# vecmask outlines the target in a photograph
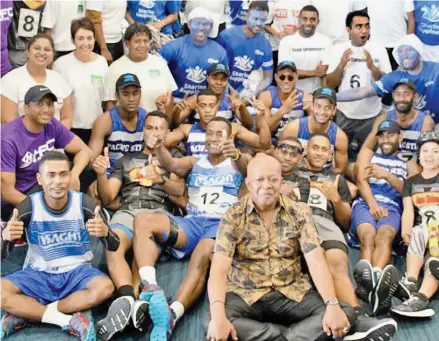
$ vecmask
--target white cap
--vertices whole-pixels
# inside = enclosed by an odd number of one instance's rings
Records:
[[[410,34],[403,37],[398,41],[394,48],[392,52],[392,54],[395,60],[398,64],[399,66],[398,48],[404,45],[413,47],[421,56],[422,58],[423,50],[423,44],[418,37],[414,34]]]
[[[213,19],[211,11],[203,7],[195,7],[190,13],[188,17],[188,21],[189,23],[192,19],[199,18],[204,18],[213,23]]]

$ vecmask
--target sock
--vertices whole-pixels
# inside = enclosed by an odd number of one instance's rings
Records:
[[[379,280],[380,276],[381,278],[382,273],[382,269],[378,267],[373,267],[373,272],[376,278],[376,280]]]
[[[424,294],[420,292],[418,292],[418,297],[423,301],[429,302],[429,298]]]
[[[154,284],[157,285],[156,276],[156,271],[154,267],[148,266],[144,266],[139,269],[139,272],[141,279],[146,281],[150,284]]]
[[[184,307],[182,303],[177,301],[174,301],[170,306],[171,310],[175,313],[175,317],[174,322],[177,323],[179,319],[183,316],[184,312]]]
[[[416,279],[412,277],[408,277],[407,280],[411,282],[416,284],[417,282],[417,280]]]
[[[57,325],[61,327],[62,328],[69,325],[72,315],[69,315],[59,312],[57,306],[59,301],[57,301],[47,305],[47,308],[43,315],[42,320],[43,323],[45,323]]]
[[[125,296],[129,296],[136,300],[136,298],[134,294],[134,290],[133,286],[129,285],[122,285],[118,290],[119,296],[121,297]]]

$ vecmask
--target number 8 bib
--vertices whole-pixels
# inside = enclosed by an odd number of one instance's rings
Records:
[[[22,37],[32,37],[37,34],[41,13],[33,10],[22,8],[20,10],[18,25],[18,35]]]
[[[318,189],[313,187],[311,187],[307,204],[312,207],[319,208],[326,211],[327,209],[327,199],[323,193]]]

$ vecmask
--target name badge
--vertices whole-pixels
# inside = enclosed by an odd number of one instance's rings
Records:
[[[149,76],[152,78],[156,78],[160,77],[160,70],[156,69],[152,70],[149,70]]]
[[[102,85],[103,83],[103,77],[98,75],[91,75],[91,83],[94,85]]]

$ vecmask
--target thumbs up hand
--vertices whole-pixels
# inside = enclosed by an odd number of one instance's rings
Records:
[[[109,154],[108,147],[104,147],[104,155],[101,155],[97,156],[93,162],[92,167],[94,171],[95,171],[97,175],[103,175],[107,172],[106,171],[110,166]]]
[[[2,232],[2,238],[3,240],[12,241],[18,240],[23,234],[24,226],[23,222],[18,220],[18,211],[15,207],[11,218],[8,222],[6,227]]]
[[[100,212],[100,207],[99,205],[95,207],[94,214],[94,218],[89,219],[86,224],[86,227],[90,235],[93,236],[101,238],[103,237],[107,237],[109,232],[108,229],[109,229],[107,225],[106,225],[101,217]]]
[[[157,109],[158,110],[164,112],[165,112],[167,106],[171,104],[172,98],[172,92],[168,92],[164,94],[162,94],[156,98],[155,102]]]

